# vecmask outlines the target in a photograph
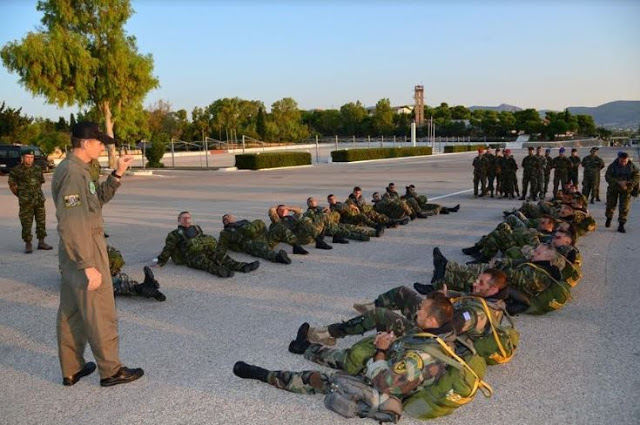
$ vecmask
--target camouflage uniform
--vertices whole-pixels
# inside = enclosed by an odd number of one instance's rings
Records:
[[[418,213],[423,213],[416,199],[410,198],[405,199],[401,198],[397,191],[387,188],[385,192],[382,196],[383,199],[387,198],[395,202],[401,203],[407,207],[403,208],[407,211],[407,215],[414,216]]]
[[[261,220],[255,220],[251,222],[247,220],[240,220],[233,223],[229,223],[225,225],[219,236],[219,247],[237,252],[243,252],[255,257],[262,258],[272,262],[277,262],[278,253],[272,249],[279,243],[283,242],[293,246],[298,245],[297,237],[287,228],[281,224],[272,226],[267,232],[265,223]]]
[[[324,212],[322,207],[318,207],[314,208],[308,208],[304,215],[306,217],[310,219],[318,234],[344,238],[362,241],[369,241],[371,236],[375,236],[375,231],[372,229],[365,230],[354,225],[337,223],[335,221],[335,217],[333,217],[329,214]]]
[[[356,198],[352,192],[348,197],[345,203],[352,205],[357,207],[359,211],[372,221],[379,224],[384,224],[386,225],[390,223],[389,217],[386,215],[377,211],[372,205],[367,204],[364,197]]]
[[[497,157],[492,154],[487,152],[484,156],[486,162],[487,178],[487,190],[490,194],[492,198],[494,194],[494,181],[496,177],[496,167]]]
[[[295,213],[282,218],[278,216],[276,209],[272,208],[268,212],[271,222],[272,222],[268,231],[278,231],[277,226],[283,226],[290,230],[295,236],[300,244],[305,245],[314,242],[322,234],[314,224],[311,218]]]
[[[577,186],[578,184],[578,179],[579,167],[581,163],[581,159],[579,156],[575,155],[572,154],[569,158],[571,162],[571,167],[569,171],[569,182]]]
[[[474,196],[478,197],[478,185],[480,185],[480,196],[484,196],[486,193],[486,187],[487,171],[488,163],[483,154],[475,157],[472,163],[473,171],[473,184]]]
[[[596,200],[600,201],[599,193],[600,181],[600,174],[605,165],[603,159],[594,154],[592,154],[583,158],[581,163],[584,169],[582,195],[589,199],[589,195],[592,203]]]
[[[530,185],[532,199],[536,200],[539,193],[539,180],[540,170],[542,165],[537,156],[532,154],[531,150],[529,155],[523,158],[522,163],[523,173],[521,199],[525,199],[527,195],[527,191]]]
[[[531,314],[540,314],[559,309],[570,299],[570,285],[563,279],[561,270],[566,267],[564,259],[558,258],[554,265],[547,262],[526,262],[527,260],[514,260],[506,258],[495,265],[507,275],[508,285],[521,291],[530,297],[530,306],[526,313]],[[434,287],[439,288],[446,283],[448,288],[456,291],[471,292],[473,283],[477,277],[488,268],[488,264],[463,265],[448,260],[446,266],[444,278],[433,283]]]
[[[501,189],[505,197],[514,197],[514,193],[517,192],[517,177],[516,173],[518,168],[517,163],[513,157],[514,156],[504,157],[501,163]]]
[[[384,197],[379,201],[374,201],[374,207],[376,211],[389,217],[393,219],[401,219],[407,216],[415,216],[413,211],[406,202],[401,202],[393,199],[389,197]]]
[[[629,160],[626,166],[620,166],[618,159],[615,159],[608,167],[605,174],[605,179],[608,183],[607,192],[607,201],[605,214],[608,219],[612,219],[617,205],[619,202],[619,212],[618,221],[621,225],[626,223],[628,214],[631,206],[631,194],[634,189],[637,191],[640,183],[640,174],[638,168]],[[618,183],[622,181],[627,181],[627,186],[626,191],[622,189]]]
[[[571,160],[567,157],[562,154],[553,159],[554,176],[553,191],[553,196],[555,197],[558,190],[559,184],[561,184],[561,188],[569,182],[569,171],[572,166]]]
[[[518,227],[514,229],[508,224],[503,222],[498,225],[492,232],[482,238],[478,243],[480,247],[480,252],[485,258],[490,259],[500,252],[504,254],[510,249],[514,247],[523,247],[527,245],[536,246],[541,243],[540,238],[546,236],[534,229],[523,227]]]
[[[549,154],[545,153],[543,157],[544,162],[543,163],[543,181],[544,183],[540,185],[540,197],[544,199],[548,191],[549,184],[551,171],[553,167],[553,158]]]
[[[365,214],[352,208],[348,203],[337,202],[334,204],[329,206],[330,210],[334,213],[339,214],[340,222],[346,224],[350,224],[358,226],[362,226],[375,227],[379,224],[372,220]]]
[[[161,266],[165,265],[170,257],[176,265],[186,264],[188,267],[206,271],[212,274],[221,275],[222,269],[237,271],[242,271],[247,263],[236,261],[229,257],[223,248],[218,246],[216,239],[212,236],[204,234],[200,226],[193,225],[188,228],[180,226],[168,234],[165,241],[165,245],[161,253],[158,257],[158,265]]]
[[[502,184],[502,173],[504,162],[504,154],[499,155],[496,153],[494,165],[496,185],[496,193],[499,195],[503,193]]]
[[[438,204],[429,203],[426,195],[421,195],[417,194],[415,188],[410,187],[406,187],[406,192],[402,199],[406,200],[410,199],[414,199],[417,203],[422,211],[428,216],[436,215],[441,213],[443,207]]]
[[[22,227],[22,239],[27,243],[32,242],[32,228],[34,216],[36,223],[36,235],[39,240],[43,240],[47,236],[46,227],[45,199],[42,190],[42,185],[45,181],[42,169],[37,165],[27,166],[20,164],[12,169],[9,175],[8,184],[12,191],[19,198],[19,217]]]

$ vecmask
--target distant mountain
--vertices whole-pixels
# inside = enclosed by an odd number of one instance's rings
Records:
[[[506,104],[502,104],[498,106],[472,106],[468,108],[468,109],[472,111],[475,110],[488,110],[500,112],[504,111],[508,111],[513,112],[522,110],[523,109],[516,106]]]
[[[637,130],[640,123],[640,101],[614,101],[595,107],[567,107],[572,114],[580,114],[591,115],[594,119],[596,125],[608,128],[625,129],[630,129]]]
[[[572,106],[568,107],[569,111],[575,115],[592,115],[597,126],[615,129],[628,129],[637,130],[640,123],[640,101],[621,101],[610,102],[596,107],[586,107]],[[495,107],[489,106],[472,106],[468,108],[471,110],[486,110],[499,111],[519,111],[523,109],[515,106],[504,104]],[[544,118],[547,111],[555,111],[551,110],[543,109],[538,111],[541,117]]]

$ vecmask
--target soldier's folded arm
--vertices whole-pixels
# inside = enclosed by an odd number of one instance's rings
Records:
[[[177,241],[170,232],[165,239],[165,244],[160,254],[157,258],[158,262],[156,263],[161,267],[165,265],[171,256],[171,255],[177,244]]]
[[[68,173],[60,179],[60,190],[53,192],[58,194],[55,199],[58,221],[58,230],[65,250],[69,258],[77,264],[78,270],[96,267],[96,262],[94,256],[94,252],[91,226],[89,220],[88,198],[86,199],[87,190],[83,179],[78,176],[72,176]]]
[[[277,213],[277,207],[270,207],[268,211],[268,215],[272,223],[279,223],[281,220]]]

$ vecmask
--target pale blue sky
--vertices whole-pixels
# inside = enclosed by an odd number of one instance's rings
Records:
[[[174,110],[183,108],[190,112],[196,106],[204,107],[220,97],[237,97],[263,101],[267,106],[284,97],[293,97],[301,108],[338,108],[345,103],[359,100],[369,107],[385,96],[395,105],[413,103],[413,86],[424,84],[427,105],[495,105],[506,103],[522,107],[562,109],[568,106],[594,106],[614,100],[640,100],[640,2],[631,0],[514,2],[510,1],[319,1],[270,1],[140,0],[132,2],[136,12],[126,25],[128,33],[137,37],[139,53],[152,53],[161,87],[147,95],[146,106],[160,99],[170,102]],[[0,0],[0,44],[19,39],[38,25],[41,17],[32,0]],[[0,99],[30,115],[53,118],[75,112],[76,108],[62,110],[28,94],[17,82],[17,76],[0,67]]]

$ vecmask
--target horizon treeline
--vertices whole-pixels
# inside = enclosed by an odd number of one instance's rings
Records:
[[[346,103],[338,109],[323,109],[301,110],[293,98],[284,98],[272,103],[269,113],[262,101],[235,98],[219,98],[206,107],[194,107],[190,116],[185,109],[173,110],[169,102],[161,100],[147,107],[127,110],[127,118],[119,121],[116,116],[114,127],[115,136],[125,144],[135,144],[143,140],[166,144],[172,139],[193,142],[208,138],[224,141],[238,141],[243,136],[266,142],[296,143],[312,137],[352,137],[409,136],[414,114],[398,112],[387,98],[380,99],[374,107],[368,109],[359,101]],[[536,109],[530,108],[518,111],[471,110],[461,105],[450,107],[446,102],[436,106],[425,106],[424,115],[426,122],[432,118],[437,136],[485,137],[489,139],[514,138],[520,133],[530,134],[541,140],[552,140],[569,133],[577,135],[608,137],[613,133],[606,128],[597,128],[591,115],[573,115],[567,110],[560,112],[546,111],[543,118]],[[69,128],[77,121],[89,120],[101,123],[100,114],[95,109],[82,111],[75,116],[71,114],[68,120],[61,116],[58,121],[22,115],[21,108],[11,108],[3,102],[0,106],[0,143],[34,144],[47,153],[69,144]],[[418,137],[425,137],[427,125],[417,128]]]

